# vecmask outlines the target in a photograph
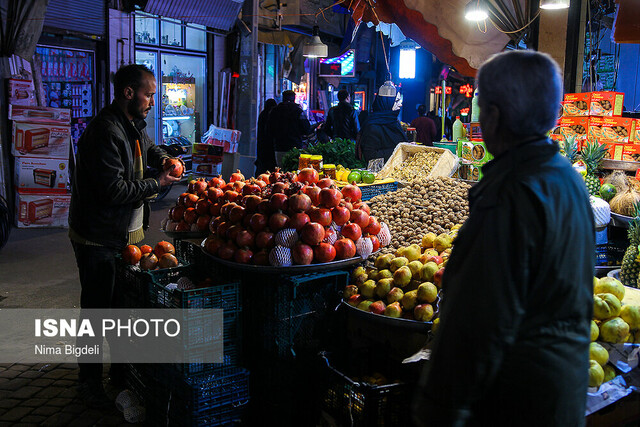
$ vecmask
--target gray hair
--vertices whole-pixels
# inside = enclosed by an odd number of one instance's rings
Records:
[[[502,52],[493,56],[480,67],[477,78],[478,84],[478,99],[481,106],[495,105],[499,109],[501,116],[501,122],[515,135],[522,136],[543,135],[555,126],[562,96],[562,81],[560,69],[554,60],[547,54],[528,50]]]

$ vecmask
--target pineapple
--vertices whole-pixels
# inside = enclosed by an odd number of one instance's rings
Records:
[[[640,219],[636,216],[629,224],[628,235],[630,242],[630,244],[626,251],[622,261],[620,276],[620,280],[624,286],[637,287],[638,277],[640,270],[640,265],[638,245],[640,244]]]
[[[570,162],[572,164],[575,162],[578,154],[577,145],[575,142],[575,136],[570,138],[565,139],[565,140],[561,146],[561,152]]]
[[[598,196],[601,185],[599,179],[594,175],[606,153],[607,151],[607,147],[596,142],[588,142],[582,150],[581,156],[586,166],[586,171],[585,182],[590,195]]]

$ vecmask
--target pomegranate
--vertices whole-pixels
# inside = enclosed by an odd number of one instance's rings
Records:
[[[230,240],[235,242],[237,236],[240,232],[240,231],[244,230],[242,226],[237,224],[235,224],[228,228],[227,235],[229,239]]]
[[[248,264],[251,260],[253,256],[253,252],[247,247],[244,247],[239,249],[235,251],[234,256],[234,261],[243,264]]]
[[[250,221],[252,214],[250,213],[245,213],[245,214],[241,222],[242,226],[246,229],[248,229],[250,226]]]
[[[331,211],[329,209],[313,207],[307,212],[312,222],[316,222],[325,227],[330,225],[332,221]]]
[[[281,171],[280,173],[280,168],[276,167],[274,172],[271,173],[269,177],[269,181],[267,181],[271,184],[274,184],[279,181],[282,176]]]
[[[188,223],[189,224],[194,224],[197,219],[198,215],[195,209],[196,208],[191,207],[187,208],[184,214],[184,221]]]
[[[297,177],[297,181],[300,182],[305,183],[314,184],[318,183],[319,179],[319,175],[317,171],[315,169],[311,168],[305,168],[300,171],[300,172]]]
[[[301,192],[295,194],[289,198],[289,208],[291,212],[305,212],[310,209],[312,204],[309,196]]]
[[[338,206],[331,209],[331,216],[333,220],[337,225],[341,226],[345,224],[349,221],[350,217],[350,211],[346,207],[342,206]]]
[[[139,247],[135,245],[127,245],[124,249],[122,253],[122,259],[130,265],[134,265],[138,263],[142,257],[142,253]]]
[[[261,190],[266,187],[267,184],[263,181],[259,179],[256,179],[255,182],[256,186],[257,184]]]
[[[265,183],[266,184],[270,184],[270,174],[266,173],[262,173],[264,174],[260,174],[257,179]]]
[[[349,184],[342,188],[341,192],[344,198],[349,200],[354,203],[361,201],[362,195],[360,188],[354,182],[351,184]]]
[[[229,182],[244,181],[245,179],[245,178],[242,174],[238,168],[231,176]]]
[[[354,223],[348,223],[342,227],[341,232],[342,236],[346,237],[354,241],[354,242],[361,238],[362,236],[362,230],[360,226],[358,224]]]
[[[372,235],[368,237],[371,239],[373,246],[373,251],[374,253],[378,251],[380,249],[381,245],[380,241],[377,237]]]
[[[288,186],[286,183],[282,182],[276,182],[272,187],[272,194],[285,193],[288,188]]]
[[[269,254],[266,250],[262,250],[255,253],[254,254],[251,261],[253,265],[265,265],[263,266],[269,265]]]
[[[229,218],[231,222],[235,223],[239,223],[241,222],[245,215],[245,208],[241,206],[235,206],[230,210],[229,214]]]
[[[174,246],[170,243],[166,241],[160,241],[155,245],[154,250],[155,255],[159,257],[160,256],[165,253],[168,253],[175,254],[175,250]]]
[[[174,221],[179,221],[183,219],[186,210],[185,206],[179,205],[176,206],[170,209],[169,214],[170,218]]]
[[[349,211],[350,213],[353,209],[353,204],[350,202],[343,199],[340,204],[340,206],[346,207]]]
[[[191,231],[191,224],[188,223],[183,220],[176,224],[174,231],[179,232],[186,232]]]
[[[208,228],[209,223],[211,219],[211,217],[207,214],[198,217],[195,223],[199,231],[206,231]]]
[[[252,179],[249,184],[246,184],[242,189],[242,193],[244,196],[252,194],[255,194],[259,195],[261,192],[261,188],[260,186],[256,184],[256,180]]]
[[[211,188],[212,187],[220,188],[226,184],[224,180],[220,176],[216,176],[211,179],[208,184]]]
[[[263,199],[259,196],[255,195],[246,195],[248,196],[244,196],[241,203],[243,204],[248,212],[256,212],[257,210],[258,205],[262,200]]]
[[[320,204],[319,200],[319,196],[320,192],[322,189],[314,184],[315,185],[310,185],[305,187],[303,191],[306,194],[311,198],[312,204],[316,206]]]
[[[232,189],[240,194],[241,194],[245,184],[243,181],[236,181],[232,183]]]
[[[267,215],[271,213],[270,202],[271,201],[263,199],[258,205],[257,207],[257,211],[262,214]]]
[[[288,204],[288,199],[286,195],[282,193],[278,193],[272,195],[269,200],[270,204],[270,209],[273,211],[281,210],[283,211],[287,210]]]
[[[217,255],[218,251],[218,249],[227,243],[224,240],[217,236],[210,236],[206,239],[205,244],[205,250],[209,253],[213,255]]]
[[[149,253],[142,255],[142,256],[140,260],[140,268],[144,271],[154,270],[157,266],[158,260],[157,256],[153,253]]]
[[[319,244],[323,240],[325,236],[325,232],[324,227],[320,224],[316,222],[309,222],[303,226],[300,232],[300,236],[302,241],[307,244],[313,246]]]
[[[145,244],[145,245],[140,246],[140,250],[142,254],[151,253],[152,253],[153,249],[151,246]]]
[[[194,186],[196,181],[197,180],[190,180],[187,187],[187,192],[190,193],[194,194],[195,192]]]
[[[255,234],[252,232],[248,230],[241,230],[237,235],[235,239],[236,244],[240,247],[250,247],[254,246],[255,240]]]
[[[355,243],[350,239],[346,238],[338,239],[334,245],[336,251],[336,255],[337,259],[347,259],[352,258],[356,255],[356,250]]]
[[[203,179],[197,179],[193,185],[194,192],[199,196],[202,196],[207,191],[208,187],[207,182]]]
[[[336,250],[332,244],[326,243],[320,243],[319,245],[315,246],[313,250],[315,262],[320,263],[325,263],[330,262],[334,260],[336,256]]]
[[[218,226],[216,231],[217,235],[223,238],[228,238],[228,232],[232,225],[232,223],[230,222],[223,222],[218,225]]]
[[[320,192],[319,197],[320,203],[324,206],[328,208],[332,208],[338,206],[342,198],[342,193],[334,187],[330,188],[323,188]]]
[[[225,184],[221,187],[220,187],[223,192],[229,191],[233,191],[234,189],[233,185],[232,183],[229,183]]]
[[[241,195],[237,192],[235,191],[229,190],[224,192],[224,200],[231,201],[229,202],[234,202],[240,199]]]
[[[212,202],[217,202],[223,198],[224,194],[224,193],[220,188],[214,187],[210,187],[207,191],[207,195],[208,199]]]
[[[235,252],[237,249],[236,245],[232,242],[227,242],[225,245],[221,246],[218,250],[218,256],[223,259],[228,260],[232,259],[234,256]]]
[[[182,163],[179,159],[175,158],[170,158],[165,161],[163,168],[165,171],[171,169],[172,169],[169,175],[175,177],[180,178],[184,172],[184,168]]]
[[[188,192],[184,192],[178,197],[177,201],[177,205],[182,206],[184,206],[186,203],[186,198],[187,198],[189,194]]]
[[[286,227],[289,221],[289,217],[281,212],[276,212],[269,217],[268,224],[270,229],[274,232],[276,232]]]
[[[228,217],[231,210],[236,206],[238,206],[236,203],[230,202],[222,205],[221,209],[220,214],[225,217]]]
[[[275,236],[271,231],[263,230],[256,235],[255,240],[255,244],[258,248],[263,249],[269,249],[275,246]]]
[[[199,199],[199,198],[196,194],[192,194],[190,193],[185,197],[184,202],[185,207],[189,208],[193,208]]]
[[[295,229],[299,232],[305,224],[311,221],[310,218],[307,214],[300,212],[291,215],[288,226]]]
[[[211,217],[211,219],[209,223],[209,229],[210,233],[214,234],[217,233],[218,225],[222,223],[224,220],[220,217]]]
[[[312,248],[309,245],[299,242],[294,245],[292,249],[292,257],[295,264],[302,265],[306,265],[310,264],[313,260],[314,253]]]
[[[333,228],[329,227],[327,227],[325,231],[325,236],[323,240],[323,242],[329,243],[332,244],[337,240],[337,236],[336,232]]]
[[[263,214],[259,213],[255,213],[250,217],[249,222],[249,226],[253,231],[257,233],[263,230],[267,225],[267,217]]]
[[[209,206],[209,214],[212,216],[216,217],[220,215],[223,204],[221,202],[217,202],[215,203],[211,203]]]
[[[210,202],[206,199],[201,199],[197,201],[195,207],[196,212],[200,215],[208,214]]]
[[[321,189],[326,188],[328,188],[334,185],[334,181],[330,178],[324,178],[319,180],[317,186],[321,188]]]
[[[361,229],[362,228],[366,228],[369,224],[370,218],[368,213],[360,209],[355,209],[351,211],[350,217],[350,221],[355,223],[359,225]]]
[[[380,224],[376,218],[372,216],[370,216],[368,225],[362,230],[367,233],[375,236],[376,235],[380,232],[381,228]]]
[[[158,258],[158,267],[161,268],[171,268],[176,267],[178,266],[178,262],[177,258],[173,255],[169,253],[165,253]]]
[[[355,203],[353,206],[354,209],[360,209],[364,211],[369,215],[371,214],[370,207],[364,202],[357,202],[359,203]]]

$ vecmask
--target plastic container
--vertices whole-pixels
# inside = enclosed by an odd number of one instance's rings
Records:
[[[408,127],[406,131],[406,134],[408,142],[416,142],[417,140],[417,133],[416,128],[410,127]]]
[[[478,89],[476,88],[474,92],[472,100],[471,115],[471,123],[475,123],[479,122],[479,118],[480,110],[478,103]]]
[[[453,123],[452,130],[452,137],[453,141],[457,143],[458,140],[464,138],[466,133],[464,127],[463,123],[460,121],[460,117],[458,116],[457,115],[455,122]]]

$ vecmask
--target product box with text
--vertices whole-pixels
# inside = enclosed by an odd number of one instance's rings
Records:
[[[614,160],[635,161],[633,155],[640,154],[640,144],[628,143],[621,143],[617,141],[607,140],[600,139],[599,144],[605,144],[608,148],[608,150],[606,158]]]
[[[590,92],[589,115],[591,116],[595,116],[618,117],[622,115],[624,97],[624,93],[612,92],[605,91],[603,92]]]
[[[562,103],[563,112],[563,116],[589,116],[589,111],[590,93],[569,93],[565,94]]]
[[[35,156],[53,158],[68,159],[70,152],[70,127],[67,125],[43,124],[37,123],[13,122],[13,135],[12,154],[15,156]]]
[[[9,118],[10,120],[34,123],[43,123],[54,124],[69,125],[71,120],[71,110],[63,108],[56,108],[33,106],[13,105],[9,105]]]
[[[634,142],[635,143],[640,144],[640,119],[633,119],[632,121],[630,137],[630,141]]]
[[[18,192],[23,193],[55,193],[62,194],[67,193],[67,187],[69,168],[67,159],[56,159],[29,157],[16,157],[15,162],[15,185]]]
[[[236,130],[221,128],[211,124],[209,128],[201,138],[201,142],[205,144],[222,147],[225,153],[233,153],[237,152],[239,142],[241,135],[240,131]]]
[[[19,228],[61,227],[68,228],[68,217],[71,195],[33,194],[24,194],[16,193],[16,226]]]
[[[14,79],[8,79],[8,90],[9,104],[27,106],[35,106],[37,103],[35,93],[34,85],[32,80]]]
[[[624,143],[629,142],[632,126],[633,119],[620,117],[591,117],[589,120],[588,137],[589,141],[601,141],[599,140],[615,141],[618,143]]]
[[[220,175],[222,172],[222,161],[219,156],[201,155],[192,155],[192,170],[194,175],[208,177],[206,176]]]
[[[587,117],[574,116],[574,117],[569,116],[567,117],[561,117],[558,121],[556,128],[552,132],[551,138],[562,144],[568,138],[575,138],[574,140],[577,145],[578,150],[580,150],[587,139],[587,133],[589,125],[589,118]]]

